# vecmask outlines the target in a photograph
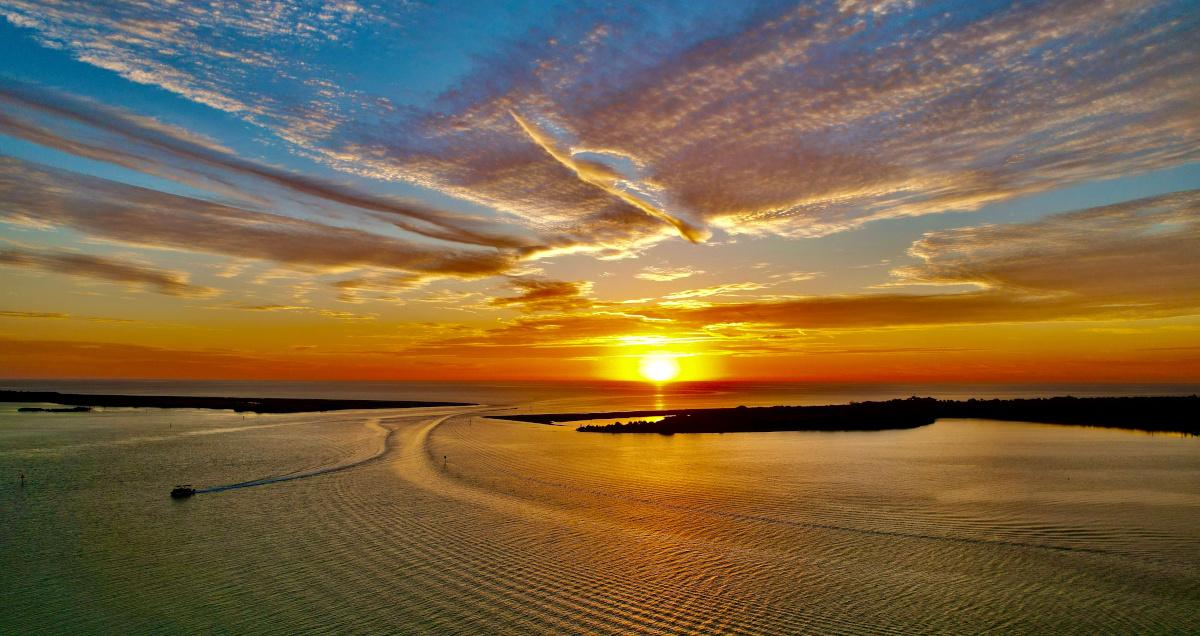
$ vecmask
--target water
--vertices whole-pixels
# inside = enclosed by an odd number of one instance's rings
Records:
[[[1200,439],[1103,429],[948,419],[920,429],[861,433],[771,433],[669,436],[580,434],[570,428],[485,419],[463,408],[246,416],[226,412],[113,409],[87,414],[16,414],[14,405],[0,405],[0,633],[344,632],[371,633],[1195,633],[1200,631]],[[869,391],[844,387],[802,391],[689,388],[661,396],[627,387],[598,396],[583,389],[459,386],[460,393],[491,394],[494,409],[641,408],[661,398],[672,407],[775,399],[796,404],[841,392],[870,400]],[[181,481],[203,488],[240,487],[173,501],[166,492]],[[391,385],[357,389],[378,397],[400,397]],[[22,490],[15,479],[22,469],[29,480]],[[306,388],[274,385],[274,394]]]
[[[590,382],[584,381],[549,383],[527,382],[331,382],[124,380],[0,380],[0,388],[14,390],[147,395],[189,395],[251,397],[369,399],[468,402],[508,407],[525,412],[556,412],[631,409],[705,408],[748,406],[837,404],[855,401],[903,398],[915,395],[945,399],[1045,397],[1066,395],[1085,396],[1200,395],[1200,384],[940,384],[803,384],[780,382],[694,382],[674,383],[659,387],[643,382]]]

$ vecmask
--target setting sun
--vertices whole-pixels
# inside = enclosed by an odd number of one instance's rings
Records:
[[[680,370],[679,364],[673,356],[660,354],[656,354],[643,357],[639,366],[639,370],[642,376],[647,379],[654,382],[666,382],[672,380],[679,374]]]

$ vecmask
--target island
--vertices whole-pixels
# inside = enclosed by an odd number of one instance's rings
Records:
[[[584,420],[630,418],[629,422],[598,425],[583,425],[576,429],[581,432],[674,434],[679,433],[720,433],[786,431],[875,431],[917,428],[943,418],[967,418],[1087,426],[1200,435],[1200,396],[1122,397],[1062,397],[1022,399],[946,400],[924,397],[820,406],[788,406],[626,411],[598,413],[492,415],[493,418],[546,424]],[[637,420],[649,416],[663,416],[659,421]]]
[[[80,394],[36,391],[0,390],[0,402],[33,403],[49,403],[83,407],[135,407],[173,409],[208,409],[255,413],[294,413],[360,409],[388,409],[451,406],[469,406],[473,404],[456,402],[297,398],[258,398],[185,396]]]
[[[53,407],[48,408],[44,407],[21,407],[17,409],[18,412],[25,413],[84,413],[93,411],[91,407],[83,406],[77,406],[73,407],[63,407],[59,408]]]

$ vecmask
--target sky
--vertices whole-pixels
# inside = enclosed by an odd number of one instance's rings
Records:
[[[1200,2],[1084,1],[555,2],[181,1],[0,0],[0,374],[6,377],[376,380],[638,379],[647,373],[676,379],[838,382],[1200,382]]]

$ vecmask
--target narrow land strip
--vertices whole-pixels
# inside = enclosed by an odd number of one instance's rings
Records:
[[[33,403],[47,403],[89,407],[132,407],[177,409],[188,408],[231,410],[238,412],[269,413],[289,413],[320,412],[340,410],[412,408],[448,406],[470,406],[469,403],[449,402],[345,399],[287,398],[256,398],[192,396],[116,395],[0,390],[0,402]]]
[[[599,419],[630,418],[630,422],[580,426],[577,430],[587,432],[668,434],[787,431],[869,431],[913,428],[929,424],[941,418],[969,418],[1087,426],[1200,435],[1200,397],[1194,396],[1055,398],[972,400],[958,401],[916,397],[886,401],[820,406],[782,406],[747,408],[652,410],[597,413],[495,415],[488,417],[544,424]],[[649,416],[666,416],[658,421],[636,420]]]

